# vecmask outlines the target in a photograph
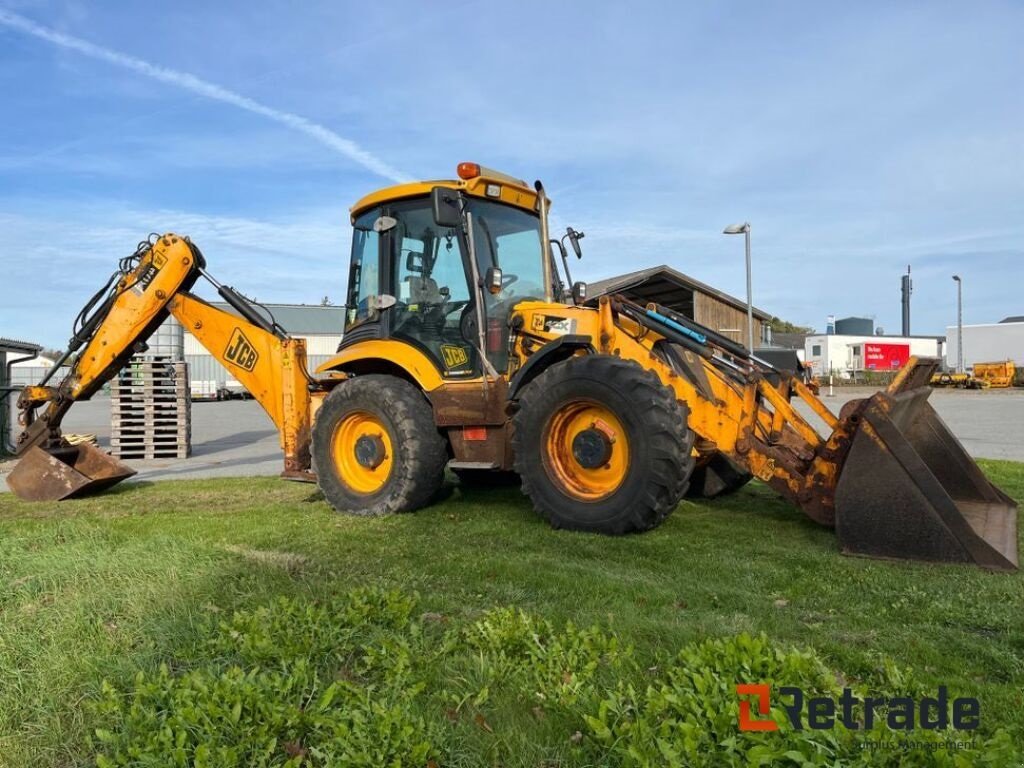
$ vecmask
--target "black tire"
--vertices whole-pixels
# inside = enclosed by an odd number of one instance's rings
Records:
[[[509,471],[482,469],[453,469],[452,472],[456,475],[461,486],[473,488],[506,487],[518,486],[520,482],[519,476],[515,472]]]
[[[754,477],[751,473],[743,471],[723,455],[716,453],[708,462],[695,468],[691,477],[687,497],[709,499],[732,494],[747,484]]]
[[[317,412],[312,431],[312,455],[319,486],[329,504],[338,511],[364,516],[374,516],[415,510],[426,505],[442,486],[447,458],[447,445],[435,426],[431,405],[415,386],[397,377],[373,374],[356,377],[337,386],[326,398]],[[378,491],[360,493],[344,481],[334,459],[333,446],[336,431],[346,417],[356,413],[366,413],[379,420],[386,430],[392,449],[390,474]]]
[[[523,492],[529,496],[537,512],[554,527],[616,535],[647,530],[658,526],[676,507],[685,493],[694,462],[691,453],[695,436],[687,426],[688,410],[654,374],[633,362],[606,355],[577,356],[551,366],[525,387],[514,420],[513,448],[515,469],[522,479]],[[597,499],[582,499],[556,475],[556,462],[547,447],[548,434],[557,415],[581,401],[598,405],[614,415],[621,424],[628,441],[628,464],[619,486]],[[577,460],[573,443],[573,458],[565,461]]]

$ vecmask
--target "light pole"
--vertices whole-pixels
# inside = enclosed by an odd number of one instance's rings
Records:
[[[956,373],[964,373],[964,362],[962,327],[962,281],[959,275],[953,275],[952,278],[957,284],[957,366]]]
[[[754,350],[754,341],[752,301],[751,257],[750,236],[751,226],[749,222],[728,226],[723,230],[724,234],[732,235],[741,233],[745,235],[746,274],[747,306],[748,349],[752,354]]]

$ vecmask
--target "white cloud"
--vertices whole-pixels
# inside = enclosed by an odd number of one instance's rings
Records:
[[[173,85],[214,100],[234,106],[284,125],[305,134],[378,175],[393,181],[404,181],[409,177],[380,158],[330,129],[299,115],[270,107],[248,97],[185,72],[159,66],[38,24],[20,15],[0,9],[0,23],[60,47],[131,70],[141,75]]]

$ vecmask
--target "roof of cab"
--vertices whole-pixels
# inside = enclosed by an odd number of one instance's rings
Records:
[[[497,200],[530,211],[537,211],[537,192],[523,183],[503,176],[489,176],[485,170],[481,175],[469,179],[422,181],[411,182],[390,186],[368,194],[355,203],[350,210],[352,220],[369,209],[386,202],[428,195],[434,187],[440,186],[462,190],[466,193],[478,197]],[[498,188],[498,193],[494,194],[494,187]]]

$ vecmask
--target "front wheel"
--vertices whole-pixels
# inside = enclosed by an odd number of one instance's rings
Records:
[[[513,444],[515,467],[536,510],[557,528],[616,534],[647,530],[660,524],[682,499],[694,464],[691,455],[694,437],[687,425],[688,409],[655,374],[630,361],[607,355],[584,355],[555,364],[526,386],[514,422]]]
[[[358,515],[370,516],[412,511],[427,504],[442,486],[447,455],[446,445],[435,425],[431,406],[419,390],[405,380],[386,375],[364,375],[341,383],[327,396],[317,412],[312,432],[312,455],[319,486],[327,500],[336,510]]]

